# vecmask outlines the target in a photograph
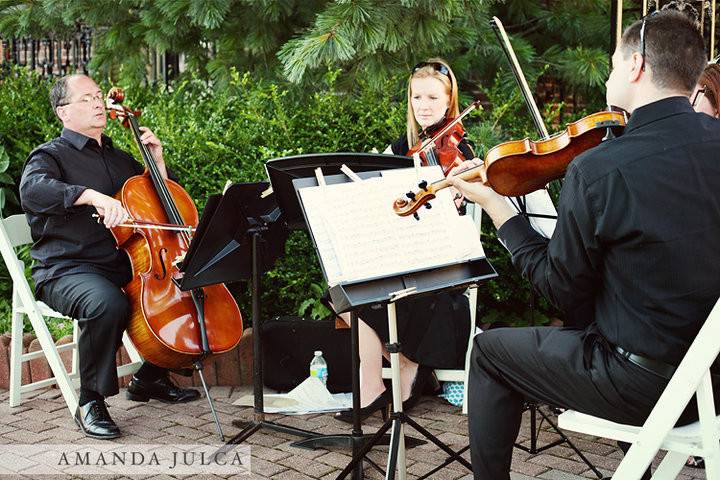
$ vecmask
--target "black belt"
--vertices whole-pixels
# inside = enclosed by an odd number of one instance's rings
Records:
[[[650,372],[667,379],[671,378],[677,368],[677,367],[662,362],[629,352],[618,346],[616,346],[615,351],[622,357],[628,360],[638,366]]]

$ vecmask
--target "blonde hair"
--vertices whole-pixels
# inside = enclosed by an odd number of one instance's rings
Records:
[[[428,64],[412,72],[408,80],[407,89],[407,133],[408,147],[411,148],[419,141],[419,133],[420,127],[416,120],[412,104],[412,92],[411,83],[413,79],[430,77],[438,80],[445,85],[445,90],[450,98],[448,109],[446,113],[446,118],[453,118],[459,116],[458,93],[458,87],[455,75],[447,62],[440,58],[431,58],[424,62]],[[446,67],[448,71],[448,76],[438,71],[431,65],[433,63],[439,63]]]

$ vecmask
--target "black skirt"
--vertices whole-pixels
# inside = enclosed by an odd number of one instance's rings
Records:
[[[399,300],[396,308],[397,318],[398,340],[401,345],[402,353],[409,359],[419,364],[433,368],[464,368],[470,325],[468,298],[461,293],[452,292]],[[377,333],[383,343],[389,342],[389,333],[387,319],[387,307],[383,305],[360,309],[359,317]]]

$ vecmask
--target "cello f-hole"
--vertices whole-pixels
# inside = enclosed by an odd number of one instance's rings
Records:
[[[162,280],[166,278],[168,271],[166,265],[167,248],[161,248],[158,252],[158,256],[159,264],[162,268],[162,275],[155,274],[155,278],[158,280]]]

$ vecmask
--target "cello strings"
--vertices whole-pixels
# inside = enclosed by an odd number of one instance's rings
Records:
[[[185,223],[173,200],[172,196],[163,180],[158,167],[147,145],[143,144],[140,140],[140,132],[136,117],[129,113],[130,122],[142,155],[148,168],[151,172],[151,177],[163,204],[168,210],[169,221],[178,225],[182,225]],[[184,232],[179,233],[188,246],[190,240],[188,235]]]

